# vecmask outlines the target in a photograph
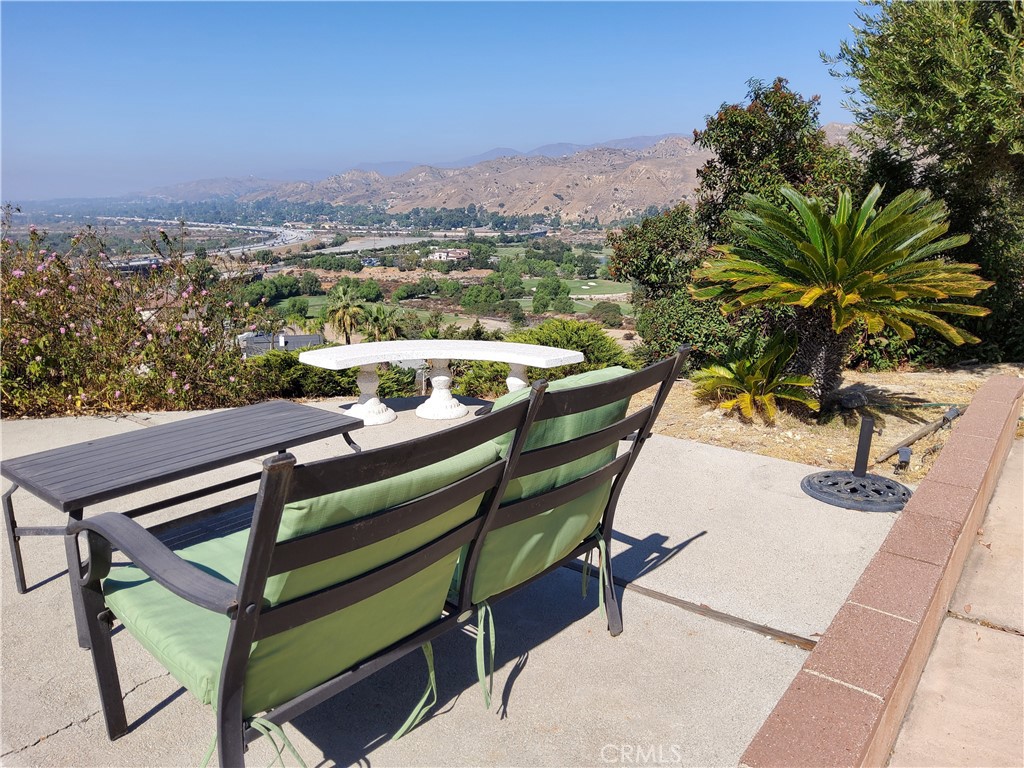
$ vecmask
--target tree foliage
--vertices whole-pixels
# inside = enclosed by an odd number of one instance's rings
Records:
[[[993,314],[967,324],[987,341],[975,354],[988,358],[1024,359],[1024,4],[1019,0],[1004,2],[909,3],[873,0],[858,14],[861,24],[835,57],[825,57],[837,77],[856,80],[857,91],[850,87],[849,106],[857,117],[861,144],[873,154],[868,171],[873,180],[887,181],[890,192],[913,186],[926,187],[949,204],[953,229],[970,233],[973,240],[958,253],[962,260],[980,263],[982,274],[997,285],[982,298]]]
[[[703,244],[692,210],[685,202],[661,214],[645,218],[638,224],[626,226],[619,232],[609,232],[606,243],[614,250],[609,262],[610,276],[616,280],[631,281],[641,295],[637,297],[654,299],[668,295],[681,289],[689,273],[697,264]]]
[[[789,89],[785,79],[777,78],[770,86],[757,79],[748,80],[747,104],[723,104],[716,115],[707,117],[705,130],[693,132],[695,144],[716,154],[697,172],[700,180],[696,217],[703,232],[714,244],[728,239],[726,212],[740,208],[745,193],[758,194],[775,203],[782,203],[779,190],[785,184],[809,196],[831,198],[840,187],[851,186],[858,176],[858,165],[846,147],[829,144],[818,120],[818,96],[807,99]]]
[[[958,167],[980,175],[1007,174],[1024,186],[1024,5],[1018,0],[1008,2],[905,3],[888,0],[870,0],[871,11],[859,11],[857,15],[864,27],[854,30],[854,40],[842,42],[838,56],[825,58],[833,66],[833,75],[858,80],[859,96],[851,88],[848,102],[861,128],[872,137],[902,149],[917,159],[931,158],[950,169]]]

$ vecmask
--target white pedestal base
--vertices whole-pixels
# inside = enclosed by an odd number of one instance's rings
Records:
[[[368,365],[361,366],[357,378],[357,384],[360,394],[358,402],[349,409],[349,414],[362,420],[365,426],[388,424],[398,418],[395,412],[379,400],[376,393],[379,382],[376,363]]]
[[[386,424],[393,421],[398,417],[395,412],[373,395],[363,403],[362,398],[348,410],[348,414],[362,420],[365,426],[370,426]]]
[[[469,409],[454,399],[450,391],[451,381],[451,373],[448,367],[448,360],[437,359],[432,361],[432,366],[428,374],[431,382],[432,392],[429,398],[416,409],[416,415],[421,418],[435,420],[459,419],[469,414]]]

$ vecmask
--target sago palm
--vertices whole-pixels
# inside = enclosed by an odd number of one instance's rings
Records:
[[[328,323],[343,334],[346,344],[351,344],[351,335],[358,325],[364,310],[355,292],[350,286],[340,284],[333,287],[329,293],[326,314]]]
[[[726,410],[738,408],[743,418],[752,421],[755,412],[759,412],[767,423],[774,423],[780,399],[799,403],[812,410],[818,410],[819,404],[807,389],[814,383],[809,376],[785,373],[785,369],[796,350],[796,341],[776,334],[759,356],[754,353],[753,343],[748,342],[722,359],[717,359],[694,374],[695,393],[700,397],[716,397],[721,400],[719,407]]]
[[[725,314],[758,304],[795,306],[799,344],[790,370],[813,376],[815,396],[824,403],[831,400],[838,388],[857,320],[863,321],[869,333],[878,333],[888,324],[905,340],[914,337],[913,324],[928,326],[956,345],[979,339],[939,317],[938,313],[980,316],[988,313],[988,309],[948,299],[971,297],[993,284],[974,274],[979,266],[945,260],[942,253],[967,242],[967,235],[944,237],[949,227],[945,205],[925,191],[907,190],[881,209],[876,207],[882,189],[876,185],[856,210],[848,190],[840,191],[835,211],[827,216],[818,200],[805,197],[789,187],[781,190],[789,206],[777,206],[753,195],[745,195],[745,209],[731,215],[738,244],[715,247],[722,255],[695,270],[691,294],[698,299],[718,299]]]

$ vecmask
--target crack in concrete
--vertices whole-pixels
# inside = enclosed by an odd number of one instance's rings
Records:
[[[97,709],[84,717],[76,721],[71,721],[52,732],[40,737],[33,743],[14,749],[9,750],[0,754],[0,758],[21,753],[34,747],[60,733],[74,726],[82,725],[86,723],[97,715],[102,714],[102,709]],[[122,695],[122,700],[144,685],[159,679],[169,676],[170,672],[166,672],[147,679],[140,682]]]
[[[984,619],[965,615],[952,610],[947,610],[947,616],[1008,634],[1014,635],[1020,637],[1024,637],[1024,632],[1017,628],[1005,625],[996,624]]]

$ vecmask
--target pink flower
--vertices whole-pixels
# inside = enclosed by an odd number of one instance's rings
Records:
[[[114,393],[115,400],[116,398],[120,398],[122,393],[120,390],[116,390]]]
[[[98,255],[101,258],[105,258],[106,256],[105,252],[100,251]]]
[[[153,339],[153,334],[151,333],[147,333],[147,340],[152,341]]]
[[[209,291],[205,289],[203,289],[200,293],[201,296],[205,296],[208,295]]]
[[[182,328],[181,324],[176,324],[175,329],[175,330],[180,332],[182,329]]]
[[[41,272],[45,270],[45,264],[38,264],[36,270],[37,272]]]
[[[19,340],[21,344],[26,345],[30,343],[28,339],[23,337]]]
[[[175,380],[178,376],[175,370],[170,373],[170,377]]]
[[[120,288],[122,287],[122,283],[119,281],[115,281],[113,284],[115,288]]]
[[[233,301],[227,301],[225,305],[227,308],[231,308],[233,305]]]
[[[234,382],[236,381],[236,377],[232,376],[229,376],[229,382],[235,383]]]
[[[167,390],[167,394],[171,394],[171,395],[175,394],[175,390],[173,387],[169,387]]]
[[[186,391],[190,390],[191,387],[189,383],[187,383],[183,386],[183,390]]]
[[[65,334],[67,329],[63,326],[59,328],[59,332],[62,334]]]
[[[42,360],[42,357],[38,355],[35,357],[35,361],[37,361],[37,362]]]
[[[23,277],[25,274],[25,272],[19,269],[16,269],[12,271],[12,276],[16,278]]]
[[[76,293],[78,289],[76,285],[70,285],[69,288],[70,292],[75,293]]]

